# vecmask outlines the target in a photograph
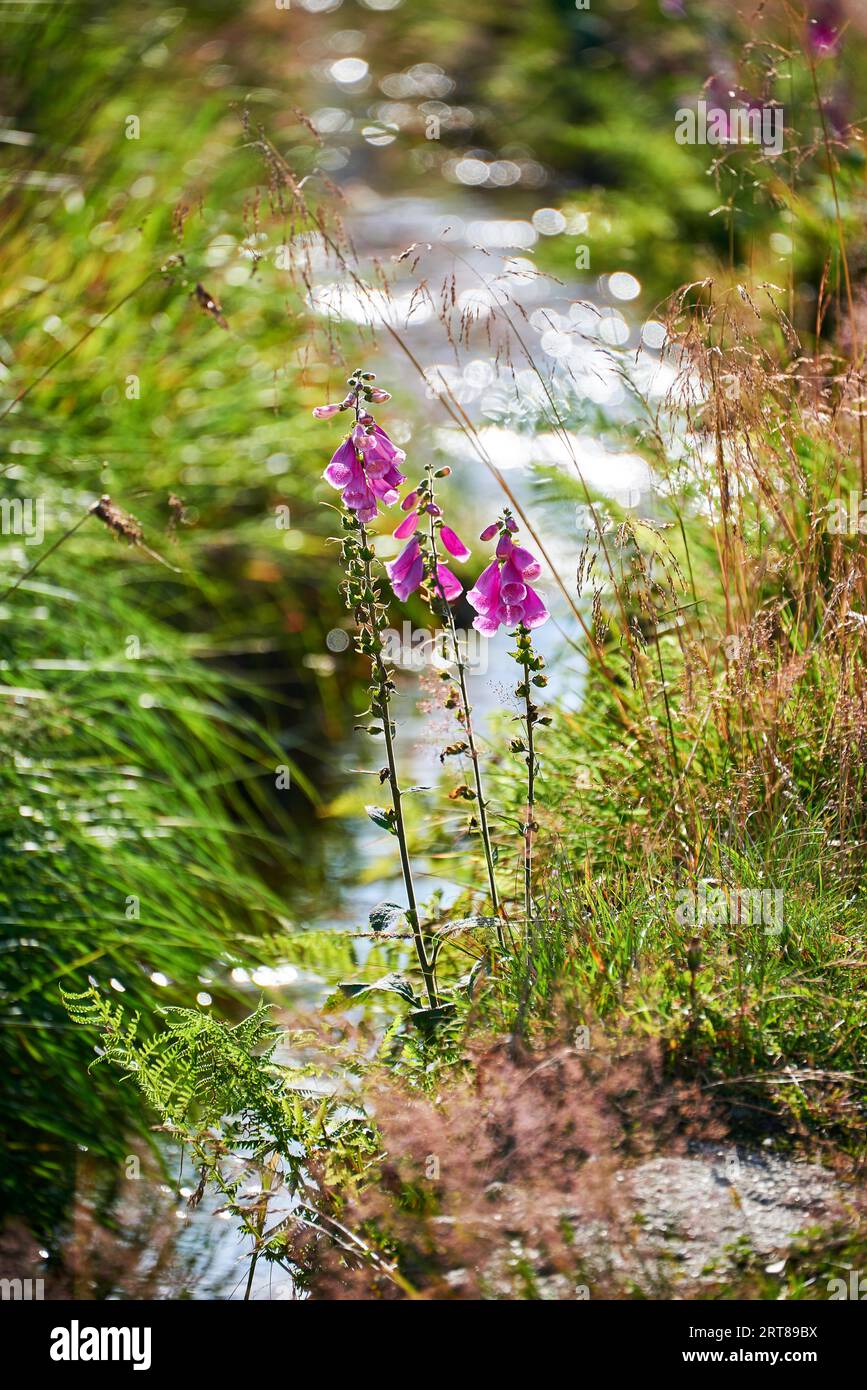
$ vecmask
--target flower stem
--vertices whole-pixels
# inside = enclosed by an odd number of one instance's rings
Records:
[[[526,746],[518,739],[513,747],[526,753],[527,777],[527,808],[523,831],[524,899],[526,927],[529,932],[533,917],[532,869],[535,822],[534,817],[536,764],[534,730],[540,716],[537,708],[532,699],[532,685],[543,686],[548,683],[542,672],[545,659],[534,651],[529,630],[521,624],[516,630],[515,635],[517,647],[516,660],[522,668],[522,679],[516,689],[516,695],[524,700],[524,719],[526,727]]]
[[[524,830],[524,889],[525,911],[528,929],[532,918],[532,869],[535,789],[534,710],[530,697],[529,679],[525,686],[525,711],[527,731],[527,766],[528,770],[527,789],[527,812]]]
[[[479,823],[485,856],[493,913],[499,919],[504,918],[504,911],[500,903],[494,867],[494,859],[482,782],[478,751],[476,745],[466,679],[466,665],[462,648],[459,641],[453,612],[445,594],[444,588],[437,578],[437,565],[439,561],[433,515],[430,519],[430,535],[432,555],[432,573],[439,592],[449,629],[457,668],[464,727],[470,759],[472,763],[479,814]],[[499,945],[505,949],[505,942],[501,920],[496,927]]]
[[[434,968],[428,956],[420,924],[407,841],[394,747],[390,705],[390,687],[389,674],[382,657],[382,646],[371,606],[368,628],[372,641],[370,656],[376,689],[373,711],[382,721],[389,781],[394,817],[394,827],[399,846],[402,873],[407,901],[406,916],[411,928],[417,956],[430,1007],[437,1008]],[[359,530],[367,593],[373,593],[373,576],[371,567],[369,539],[364,525],[359,522]]]

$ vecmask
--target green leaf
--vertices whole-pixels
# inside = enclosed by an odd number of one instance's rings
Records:
[[[470,971],[456,982],[456,988],[465,990],[469,998],[473,1000],[477,990],[484,977],[489,976],[491,972],[490,957],[486,954],[475,963]]]
[[[397,972],[392,972],[371,983],[351,981],[340,982],[335,993],[328,998],[323,1006],[326,1011],[340,1006],[351,999],[358,999],[373,992],[383,992],[396,994],[412,1005],[417,1007],[421,1002],[415,994],[409,982]]]
[[[410,1020],[420,1031],[429,1033],[435,1030],[438,1026],[454,1017],[455,1011],[454,1004],[447,1003],[434,1007],[421,1007],[413,1009],[410,1014]]]
[[[476,915],[444,923],[434,929],[437,936],[447,940],[478,931],[495,931],[498,925],[499,919],[494,916],[482,916]]]
[[[367,805],[365,808],[366,813],[374,824],[392,834],[396,834],[394,822],[395,818],[394,810],[390,808],[389,809],[374,805]]]
[[[405,909],[399,905],[389,902],[381,902],[372,909],[369,915],[369,924],[374,932],[380,932],[386,930],[390,930],[405,913]]]

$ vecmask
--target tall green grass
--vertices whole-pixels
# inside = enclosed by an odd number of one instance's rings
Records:
[[[104,8],[86,1],[80,6],[23,7],[3,29],[16,35],[16,67],[6,69],[4,114],[26,143],[4,145],[2,306],[4,322],[0,399],[2,497],[10,508],[0,543],[0,737],[2,752],[0,931],[4,1153],[1,1201],[44,1234],[62,1217],[70,1197],[79,1147],[117,1159],[149,1118],[132,1088],[93,1088],[81,1081],[93,1047],[70,1028],[58,994],[95,980],[151,1019],[164,1001],[191,1003],[203,989],[225,1005],[229,967],[263,957],[259,940],[287,927],[299,898],[320,882],[322,840],[310,834],[310,807],[328,768],[327,744],[345,730],[347,685],[327,669],[326,631],[343,620],[326,550],[317,456],[295,369],[302,333],[271,248],[261,267],[244,252],[259,171],[246,153],[236,93],[220,87],[218,63],[200,47],[234,12],[230,6]],[[150,552],[121,540],[88,510],[103,493],[141,522]],[[23,535],[13,509],[19,503],[42,510],[45,537]],[[200,281],[223,304],[225,327],[201,306]]]

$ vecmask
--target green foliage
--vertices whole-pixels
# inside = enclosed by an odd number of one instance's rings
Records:
[[[394,835],[396,834],[395,821],[395,814],[393,808],[386,808],[375,805],[367,805],[365,809],[367,816],[378,828],[383,829]]]
[[[671,490],[652,523],[618,516],[590,547],[598,566],[581,608],[594,649],[580,710],[553,705],[540,722],[538,915],[497,951],[498,918],[480,916],[473,891],[438,925],[428,912],[444,1002],[426,1010],[410,981],[399,905],[379,903],[362,933],[288,931],[286,889],[321,895],[323,823],[304,829],[351,706],[357,670],[326,655],[325,633],[342,622],[321,479],[323,436],[309,417],[340,348],[310,339],[306,272],[294,280],[277,252],[310,225],[283,215],[276,160],[310,176],[321,150],[308,126],[284,115],[286,74],[301,106],[307,58],[276,43],[254,6],[104,7],[86,1],[28,12],[4,110],[35,142],[11,146],[4,206],[3,474],[9,502],[39,498],[50,524],[42,545],[3,535],[0,656],[2,1034],[5,1206],[23,1201],[40,1231],[56,1225],[70,1199],[76,1144],[116,1158],[152,1108],[225,1196],[257,1254],[284,1259],[286,1228],[265,1231],[266,1202],[246,1205],[228,1159],[248,1154],[267,1193],[278,1162],[310,1223],[326,1219],[307,1182],[312,1162],[339,1185],[364,1173],[378,1138],[358,1107],[316,1093],[311,1068],[277,1065],[277,1035],[263,1006],[239,1023],[174,1005],[243,958],[293,960],[337,988],[328,1008],[368,1006],[353,1076],[372,1050],[407,1091],[434,1087],[465,1060],[465,1033],[483,1025],[541,1047],[566,1020],[663,1040],[668,1063],[796,1138],[809,1134],[859,1148],[864,1111],[863,893],[857,857],[864,840],[865,745],[859,711],[864,583],[854,558],[819,534],[820,503],[852,477],[855,444],[845,391],[815,345],[815,394],[798,394],[806,358],[779,310],[746,335],[749,294],[714,326],[717,286],[696,297],[704,391],[695,434],[745,440],[750,467],[737,478],[737,521],[720,532],[708,519],[721,484],[666,457],[664,408],[630,437]],[[809,345],[827,265],[829,330],[844,320],[845,237],[855,266],[864,258],[863,154],[856,140],[811,143],[813,74],[754,35],[737,77],[745,90],[783,99],[798,142],[778,165],[737,148],[718,159],[673,141],[674,108],[701,95],[722,42],[743,39],[735,14],[671,23],[652,0],[630,5],[628,25],[557,0],[530,7],[405,4],[365,16],[372,44],[397,67],[441,61],[472,119],[427,147],[406,134],[378,150],[377,178],[428,192],[435,172],[471,145],[537,164],[538,181],[501,199],[523,219],[537,202],[556,205],[592,248],[592,276],[627,267],[641,275],[647,302],[707,273],[785,279],[790,316]],[[693,933],[675,918],[677,894],[704,881],[784,891],[784,930],[712,921]],[[512,758],[497,751],[489,770],[500,882],[512,882],[523,797]],[[537,264],[573,281],[576,232],[538,243]],[[134,1086],[80,1085],[94,1029],[102,1054]],[[841,122],[864,47],[853,33],[835,70]],[[127,543],[92,510],[104,492],[138,519]],[[544,477],[536,505],[588,502],[580,482]],[[555,423],[628,433],[585,403]],[[277,131],[268,171],[251,148],[258,120]],[[524,408],[523,428],[551,429],[548,398]],[[719,363],[746,388],[720,405]],[[347,91],[340,96],[362,125],[371,96]],[[394,835],[395,811],[368,805],[371,822]],[[744,659],[719,655],[729,638],[746,643]],[[276,795],[276,770],[293,784],[288,798]],[[131,112],[147,138],[126,138]]]
[[[420,1003],[412,986],[405,977],[395,972],[391,972],[369,983],[344,981],[339,983],[337,993],[322,1006],[326,1010],[344,1005],[349,1001],[359,999],[377,992],[391,993],[416,1007]]]
[[[319,500],[322,444],[287,361],[303,341],[298,324],[287,320],[285,273],[247,256],[248,214],[261,179],[234,102],[257,84],[255,44],[245,54],[240,92],[221,90],[198,49],[237,13],[230,5],[103,7],[86,0],[79,6],[29,8],[3,36],[16,44],[4,84],[6,118],[29,142],[11,146],[3,188],[4,252],[0,300],[4,321],[0,390],[4,506],[29,499],[44,510],[45,538],[24,537],[4,525],[0,545],[0,854],[0,952],[3,962],[0,1119],[6,1156],[0,1177],[0,1208],[25,1213],[43,1236],[57,1229],[70,1203],[79,1148],[117,1163],[144,1122],[140,1097],[132,1087],[80,1086],[88,1048],[58,1006],[57,987],[113,986],[149,1028],[161,1003],[190,1000],[202,977],[227,1009],[226,967],[263,959],[257,941],[286,926],[288,871],[294,895],[312,890],[321,877],[323,836],[310,834],[307,811],[328,764],[327,744],[347,727],[351,663],[344,682],[323,664],[324,635],[341,617]],[[89,509],[103,493],[140,523],[148,550],[114,532]]]
[[[259,1124],[272,1126],[266,1143],[288,1147],[296,1136],[286,1126],[286,1116],[281,1097],[284,1077],[272,1058],[280,1036],[265,1004],[233,1026],[202,1011],[175,1007],[163,1010],[167,1028],[145,1040],[139,1036],[140,1015],[127,1020],[122,1005],[114,1004],[93,987],[79,994],[60,993],[73,1023],[98,1030],[103,1050],[90,1069],[99,1064],[114,1064],[136,1081],[147,1101],[167,1123],[208,1126],[244,1110],[254,1114]]]
[[[124,1009],[92,987],[81,993],[60,992],[73,1025],[99,1037],[98,1055],[89,1070],[108,1063],[134,1082],[166,1131],[188,1151],[201,1179],[190,1204],[198,1205],[207,1187],[215,1188],[251,1245],[250,1281],[259,1257],[283,1265],[300,1285],[309,1273],[302,1251],[296,1251],[292,1240],[294,1233],[340,1231],[331,1209],[330,1186],[351,1182],[375,1154],[375,1136],[363,1114],[336,1093],[331,1096],[320,1088],[330,1051],[319,1037],[285,1039],[264,1003],[234,1026],[196,1009],[165,1008],[165,1028],[148,1036],[141,1031],[139,1014],[128,1018]],[[289,1040],[298,1048],[312,1044],[317,1048],[317,1064],[282,1065],[275,1060],[275,1049]],[[311,1183],[310,1170],[315,1166],[321,1182]]]
[[[369,918],[370,927],[375,933],[387,931],[395,927],[405,915],[406,909],[398,904],[387,902],[381,902],[369,912]]]

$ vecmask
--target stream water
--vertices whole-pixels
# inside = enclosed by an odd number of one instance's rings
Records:
[[[433,287],[454,274],[457,305],[473,304],[480,313],[480,323],[457,363],[437,315],[418,307],[410,280],[380,305],[323,272],[310,299],[313,310],[341,322],[379,325],[386,316],[402,333],[432,384],[445,381],[528,514],[535,513],[539,474],[529,468],[580,470],[589,487],[637,509],[647,498],[649,480],[644,462],[634,453],[604,445],[590,433],[571,432],[567,446],[556,429],[527,430],[528,414],[545,400],[538,374],[526,362],[508,389],[497,379],[484,338],[484,311],[508,298],[523,307],[531,349],[551,392],[567,402],[603,404],[613,419],[631,410],[611,353],[639,345],[640,333],[614,298],[594,284],[563,285],[536,274],[526,254],[539,235],[527,217],[490,221],[490,210],[470,195],[457,195],[448,206],[433,199],[382,197],[368,189],[357,199],[349,229],[361,260],[395,258],[413,241],[432,244],[417,272]],[[481,568],[485,549],[473,538],[504,506],[502,489],[434,399],[422,399],[412,419],[396,418],[391,406],[380,417],[406,452],[409,481],[420,475],[431,435],[454,471],[442,495]],[[393,843],[365,818],[352,813],[341,821],[341,834],[329,836],[328,905],[306,920],[311,929],[363,927],[370,909],[383,899],[400,901],[403,890],[395,848],[391,871],[382,872],[382,858]],[[183,1292],[195,1298],[242,1297],[249,1244],[207,1203],[186,1218],[175,1242],[176,1266],[183,1269]],[[443,774],[438,751],[458,730],[432,727],[430,713],[419,708],[418,668],[399,670],[396,706],[399,752],[405,781],[435,788]],[[536,634],[537,646],[547,657],[552,691],[567,704],[580,700],[583,672],[576,619],[549,574],[540,584],[554,620]],[[484,746],[489,713],[510,706],[516,673],[505,643],[482,639],[474,648],[468,684],[477,730]],[[279,961],[264,971],[234,971],[234,982],[286,1009],[316,1008],[329,988],[316,976]],[[581,532],[587,524],[583,507],[567,508],[546,517],[545,534],[551,556],[569,587]],[[378,377],[401,399],[418,398],[423,388],[413,367],[387,334],[380,333],[375,358]],[[337,782],[348,792],[370,788],[371,777],[361,769],[367,752],[356,738],[337,751]],[[417,875],[422,900],[438,890],[446,907],[462,888],[435,865],[423,863]],[[287,1275],[263,1268],[255,1273],[251,1298],[294,1297]],[[418,636],[406,624],[402,635],[406,650]],[[340,662],[343,653],[339,650],[323,654],[324,664]],[[376,544],[386,559],[391,552],[387,536]],[[376,879],[364,874],[376,864]],[[587,307],[591,296],[600,312]]]

